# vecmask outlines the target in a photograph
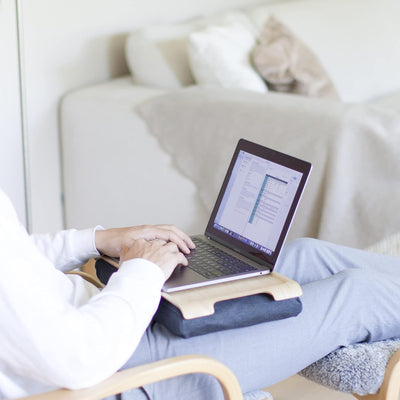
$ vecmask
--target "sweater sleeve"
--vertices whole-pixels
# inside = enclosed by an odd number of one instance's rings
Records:
[[[72,229],[61,231],[55,234],[32,234],[31,239],[35,245],[53,264],[56,268],[65,272],[66,271],[83,264],[91,257],[98,257],[99,254],[96,248],[94,236],[97,229],[103,229],[100,225],[92,229],[80,230]]]
[[[35,381],[46,387],[56,387],[79,388],[90,386],[108,377],[121,367],[131,356],[157,308],[164,279],[161,269],[147,260],[136,259],[123,263],[119,271],[112,276],[107,287],[82,304],[75,304],[74,299],[85,296],[76,296],[76,292],[86,290],[84,284],[73,284],[70,279],[54,267],[51,261],[38,249],[24,229],[12,218],[7,218],[0,209],[0,247],[2,254],[0,265],[0,313],[1,317],[0,341],[1,345],[0,362],[4,369],[19,377],[22,385],[24,380]]]

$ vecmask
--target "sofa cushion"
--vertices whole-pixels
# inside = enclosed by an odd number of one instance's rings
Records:
[[[151,86],[169,89],[175,89],[195,83],[189,64],[188,53],[188,36],[193,32],[204,28],[209,25],[228,23],[234,23],[248,27],[250,29],[254,29],[248,17],[242,12],[236,12],[222,13],[206,18],[198,18],[184,23],[153,25],[137,29],[129,34],[126,43],[125,52],[127,63],[135,83]]]

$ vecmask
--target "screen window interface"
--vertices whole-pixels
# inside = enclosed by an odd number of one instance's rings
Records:
[[[239,240],[268,255],[272,255],[275,249],[303,174],[300,172],[253,155],[244,151],[240,151],[233,170],[220,206],[213,224],[214,228]]]

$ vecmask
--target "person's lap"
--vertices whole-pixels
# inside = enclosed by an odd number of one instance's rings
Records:
[[[157,323],[149,327],[139,346],[125,367],[131,366],[179,355],[196,353],[210,356],[219,360],[229,367],[236,375],[244,392],[262,388],[287,378],[337,348],[357,342],[382,340],[386,338],[400,336],[400,316],[397,309],[400,299],[400,259],[377,255],[313,240],[300,240],[286,246],[275,270],[298,281],[303,285],[303,310],[297,317],[185,339],[174,336]],[[191,375],[151,385],[145,388],[151,398],[164,400],[169,398],[216,399],[222,396],[217,383],[209,376]],[[141,399],[139,390],[125,394],[124,398]]]

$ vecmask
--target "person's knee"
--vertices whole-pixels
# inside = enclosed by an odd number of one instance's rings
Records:
[[[321,240],[313,238],[308,237],[304,237],[302,238],[298,238],[292,241],[291,244],[293,244],[295,247],[304,249],[311,248],[311,249],[319,246],[321,242]]]
[[[309,282],[326,278],[346,268],[346,262],[341,255],[342,249],[336,245],[322,240],[310,238],[301,238],[293,241],[286,246],[283,253],[278,268],[278,272],[282,271],[282,274],[289,276],[302,284],[310,283]]]
[[[292,241],[288,243],[285,247],[285,252],[287,253],[304,254],[308,254],[316,252],[320,247],[322,243],[320,240],[306,237],[307,238],[299,238]]]
[[[283,250],[277,265],[276,271],[296,280],[301,284],[310,280],[306,277],[310,274],[310,262],[314,257],[315,252],[317,252],[319,241],[315,239],[307,238],[300,238],[288,243]]]
[[[351,269],[346,269],[336,274],[337,278],[342,280],[342,285],[347,287],[351,291],[358,294],[359,297],[370,296],[374,291],[374,287],[380,280],[379,271],[369,270],[368,271],[362,268],[349,268]]]

